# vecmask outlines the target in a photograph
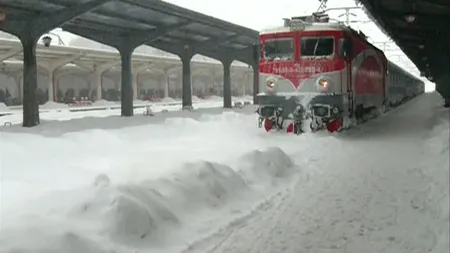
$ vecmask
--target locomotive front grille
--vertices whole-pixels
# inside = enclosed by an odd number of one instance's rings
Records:
[[[322,106],[314,106],[313,109],[313,114],[316,116],[322,117],[326,117],[329,116],[329,108]]]
[[[263,106],[265,107],[260,107],[259,112],[260,116],[266,117],[270,117],[274,115],[275,113],[276,107],[272,106]]]

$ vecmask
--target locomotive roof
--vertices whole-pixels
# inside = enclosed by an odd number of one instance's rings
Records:
[[[304,29],[299,29],[295,30],[290,27],[281,26],[277,27],[269,28],[262,29],[260,32],[260,35],[265,34],[282,33],[286,32],[307,31],[346,31],[351,32],[350,28],[342,24],[338,23],[314,23],[306,25]]]

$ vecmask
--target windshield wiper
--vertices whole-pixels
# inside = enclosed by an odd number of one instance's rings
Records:
[[[314,56],[316,56],[316,50],[317,50],[320,39],[321,38],[318,38],[314,48],[313,55]]]

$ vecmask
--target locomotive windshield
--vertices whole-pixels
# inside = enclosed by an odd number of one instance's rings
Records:
[[[301,43],[300,48],[302,57],[321,57],[332,56],[334,52],[334,38],[332,37],[305,37],[301,38]]]
[[[268,39],[264,41],[264,56],[266,60],[290,60],[294,59],[294,39],[292,38],[278,38],[276,39]]]

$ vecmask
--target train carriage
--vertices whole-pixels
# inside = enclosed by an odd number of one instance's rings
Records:
[[[286,129],[286,131],[300,133],[303,128],[302,124],[305,118],[311,118],[310,128],[313,132],[325,129],[332,132],[341,130],[375,116],[413,96],[420,93],[423,82],[387,60],[383,52],[368,42],[364,34],[356,31],[338,22],[330,22],[327,16],[322,13],[316,13],[311,16],[297,17],[285,20],[283,27],[265,30],[260,33],[261,55],[259,64],[260,72],[260,80],[258,97],[259,105],[258,113],[260,126],[264,125],[267,131],[274,129]]]

